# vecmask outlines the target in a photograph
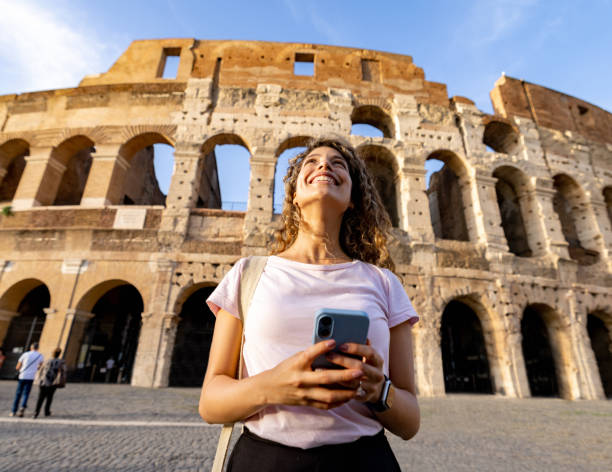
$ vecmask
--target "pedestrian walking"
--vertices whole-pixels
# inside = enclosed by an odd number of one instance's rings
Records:
[[[37,378],[37,382],[39,385],[39,394],[34,415],[34,418],[38,418],[43,402],[45,402],[45,408],[44,412],[45,416],[51,416],[51,406],[56,389],[64,387],[66,380],[66,365],[64,360],[59,358],[61,352],[61,348],[56,348],[53,353],[53,358],[46,360],[40,369]]]
[[[39,344],[35,342],[31,344],[30,351],[22,354],[19,358],[15,369],[19,371],[18,378],[18,383],[10,416],[16,416],[23,417],[26,408],[32,385],[38,369],[44,359],[43,355],[38,352]],[[18,411],[19,401],[23,395],[22,407]]]
[[[229,459],[228,471],[294,471],[301,470],[400,471],[399,466],[384,434],[384,428],[406,440],[415,435],[420,423],[414,376],[411,326],[419,319],[395,271],[387,246],[387,238],[391,224],[365,163],[345,141],[337,139],[320,139],[310,143],[306,150],[291,160],[285,179],[285,199],[280,230],[277,234],[277,249],[265,261],[248,307],[248,317],[243,324],[240,284],[250,285],[251,258],[238,261],[206,301],[217,318],[200,403],[200,415],[210,423],[244,422],[245,428]],[[347,343],[338,347],[355,358],[333,353],[334,340],[313,344],[313,329],[316,310],[330,308],[365,311],[370,319],[367,344]],[[311,364],[321,354],[339,368],[313,370]],[[241,351],[244,362],[242,380],[235,379]]]

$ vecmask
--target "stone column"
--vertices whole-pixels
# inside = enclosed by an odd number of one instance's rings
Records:
[[[48,205],[52,204],[54,200],[66,167],[62,164],[50,157],[52,147],[43,147],[41,148],[30,148],[30,155],[25,157],[26,165],[13,200],[13,209],[18,210],[27,209],[35,206]]]
[[[496,179],[487,175],[477,172],[475,180],[476,180],[477,192],[480,204],[480,213],[476,214],[477,220],[481,220],[482,228],[478,229],[484,234],[479,234],[479,240],[484,238],[488,249],[492,249],[496,251],[508,252],[509,250],[503,229],[501,217],[497,200],[497,196],[495,188]]]
[[[92,153],[92,164],[86,184],[81,202],[81,206],[94,207],[100,207],[110,205],[121,205],[124,192],[124,183],[126,174],[130,164],[124,157],[119,154],[120,145],[114,144],[112,145],[96,145],[96,153]]]
[[[600,256],[601,260],[607,268],[608,272],[612,272],[612,231],[610,219],[609,220],[606,203],[602,198],[598,198],[594,199],[591,195],[591,204],[593,209],[593,213],[596,220],[599,231],[595,237],[598,247],[601,252]]]
[[[142,323],[131,381],[132,386],[149,387],[167,386],[169,369],[176,330],[171,328],[172,323],[176,321],[168,310],[172,278],[176,262],[165,259],[153,261],[157,275],[155,285],[149,305],[150,311],[142,313]]]
[[[425,322],[427,315],[422,313],[422,319],[414,326],[413,332],[415,374],[417,390],[418,395],[426,397],[441,396],[445,396],[445,390],[441,349],[441,343],[440,328],[433,323],[429,323]]]
[[[65,318],[66,326],[64,334],[57,344],[62,348],[63,356],[66,362],[68,369],[72,369],[76,367],[79,360],[79,356],[85,332],[90,320],[96,315],[92,313],[72,308],[66,310]]]
[[[563,234],[560,221],[557,214],[554,210],[553,199],[556,193],[553,186],[553,181],[550,179],[537,178],[536,183],[535,194],[537,202],[538,213],[537,217],[543,222],[545,238],[547,242],[547,250],[558,258],[570,259],[568,248],[568,244]]]
[[[520,319],[521,308],[508,302],[502,304],[508,311],[504,314],[502,331],[498,334],[505,341],[504,350],[505,355],[501,362],[504,370],[504,385],[505,395],[510,397],[525,398],[530,396],[530,392],[529,385],[522,348],[521,317]],[[507,300],[509,300],[509,290],[504,290],[500,286],[497,291]]]
[[[425,180],[426,170],[420,165],[414,164],[414,159],[406,158],[404,166],[401,171],[401,179],[400,183],[401,187],[402,203],[401,211],[403,215],[402,219],[404,223],[401,229],[407,232],[410,236],[411,241],[422,243],[433,243],[435,239],[432,227],[429,206],[429,201],[426,192],[426,184]]]
[[[275,171],[277,159],[272,149],[260,149],[251,157],[250,164],[251,170],[250,174],[249,195],[246,216],[245,214],[243,233],[244,237],[243,254],[265,253],[269,235],[266,234],[273,217],[273,195]]]
[[[19,313],[6,310],[0,309],[0,346],[4,343],[7,332],[13,319],[14,318],[19,315]]]
[[[177,143],[174,152],[174,169],[166,201],[166,207],[162,214],[159,233],[160,240],[165,244],[179,246],[186,237],[191,209],[196,206],[200,174],[201,156],[200,143]]]
[[[569,290],[566,294],[567,306],[568,306],[571,323],[568,328],[568,335],[571,340],[572,371],[576,378],[576,398],[591,400],[599,399],[604,400],[605,396],[596,358],[591,346],[591,342],[587,330],[587,318],[585,310],[576,306],[577,304],[576,295],[573,290]]]

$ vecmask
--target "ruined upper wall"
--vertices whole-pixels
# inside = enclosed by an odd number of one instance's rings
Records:
[[[135,40],[107,73],[84,77],[81,86],[141,82],[163,82],[169,80],[162,77],[166,56],[180,56],[180,62],[175,80],[185,81],[189,78],[213,78],[219,86],[256,87],[260,83],[272,83],[293,89],[325,90],[329,88],[345,88],[360,96],[387,98],[397,93],[414,95],[419,102],[448,106],[449,102],[445,84],[425,81],[423,70],[412,63],[412,57],[377,51],[310,44],[249,41],[203,41],[191,39]],[[296,59],[314,63],[314,74],[310,76],[294,75],[294,65]]]
[[[515,116],[533,119],[537,125],[562,131],[570,131],[578,133],[587,138],[602,143],[612,143],[612,114],[592,104],[571,96],[541,86],[505,76],[502,76],[496,83],[491,95],[493,106],[496,113],[508,118]]]

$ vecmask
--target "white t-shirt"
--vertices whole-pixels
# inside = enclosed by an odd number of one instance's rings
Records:
[[[39,364],[43,362],[44,358],[38,351],[29,351],[24,353],[19,357],[18,361],[21,365],[18,378],[26,380],[32,380],[35,378],[38,368]]]
[[[390,271],[359,261],[330,265],[318,265],[301,263],[275,256],[270,256],[253,295],[246,322],[243,353],[245,368],[244,377],[252,376],[274,367],[287,358],[311,345],[316,311],[322,308],[364,310],[370,318],[369,337],[372,346],[384,358],[384,372],[388,374],[390,329],[406,321],[414,325],[418,317],[398,278]],[[353,400],[332,410],[322,410],[312,407],[275,405],[267,407],[245,421],[247,428],[261,437],[294,447],[309,448],[327,444],[351,442],[362,436],[373,436],[381,430],[381,424],[363,403]],[[245,259],[241,259],[231,269],[208,299],[207,303],[215,315],[221,308],[238,317],[238,290]]]

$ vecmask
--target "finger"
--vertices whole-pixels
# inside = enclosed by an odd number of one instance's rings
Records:
[[[302,378],[302,385],[305,386],[311,385],[312,386],[335,384],[345,382],[351,382],[355,381],[358,383],[360,378],[364,375],[363,369],[324,369],[310,372],[305,372]]]
[[[345,343],[339,347],[340,351],[356,355],[363,357],[368,364],[380,367],[383,365],[383,360],[376,350],[370,346],[362,344],[352,343]]]
[[[312,387],[304,390],[302,393],[303,405],[309,405],[313,403],[320,403],[331,404],[344,403],[354,398],[356,393],[352,390],[336,389],[332,389],[321,387]]]
[[[326,354],[326,358],[331,362],[342,367],[350,369],[361,369],[364,364],[360,359],[356,359],[351,357],[333,352],[329,352],[331,353]]]
[[[330,351],[335,347],[335,342],[333,339],[331,340],[322,341],[311,346],[306,349],[299,354],[301,355],[303,364],[309,366],[313,363],[311,362],[320,355]]]

